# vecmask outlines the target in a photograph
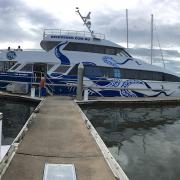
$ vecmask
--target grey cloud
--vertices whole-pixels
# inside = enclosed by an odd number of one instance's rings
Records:
[[[36,39],[42,32],[43,27],[47,27],[47,26],[51,27],[55,26],[55,25],[58,20],[50,14],[42,10],[30,8],[20,0],[1,0],[0,3],[0,12],[1,16],[0,21],[0,39],[1,43],[4,42],[21,42],[24,40],[36,40]],[[36,28],[31,28],[30,30],[34,33],[29,33],[21,28],[18,23],[23,18],[27,20],[27,21],[31,23],[35,26],[42,28],[42,29],[37,30]]]
[[[0,21],[0,42],[21,42],[25,40],[32,41],[38,43],[41,37],[43,28],[45,27],[52,28],[56,27],[58,21],[58,25],[61,22],[43,9],[34,9],[29,7],[21,0],[0,0],[0,12],[1,16]],[[96,32],[100,32],[105,34],[107,38],[117,43],[126,43],[126,31],[125,10],[115,11],[110,9],[105,11],[94,11],[92,14],[92,29]],[[140,46],[150,47],[150,10],[144,8],[140,6],[140,8],[132,10],[129,10],[129,43],[133,44],[137,47],[136,52],[136,56],[145,57],[150,57],[150,52],[143,49],[139,49]],[[180,22],[175,24],[162,24],[160,20],[156,20],[155,23],[157,27],[161,47],[166,48],[164,47],[179,46],[180,44],[179,32],[180,26]],[[164,0],[163,2],[158,0],[153,0],[149,6],[153,7],[154,3],[160,9],[166,7],[168,4],[168,8],[171,9],[176,8],[177,12],[177,17],[179,16],[178,11],[176,6],[180,5],[180,2],[173,0]],[[33,34],[25,31],[20,27],[18,23],[22,18],[26,19],[29,22],[39,28],[32,28],[30,29]],[[164,55],[169,58],[174,57],[180,57],[179,53],[176,51],[163,51]],[[72,29],[77,27],[78,31],[80,27],[79,27],[76,22],[69,22],[68,25],[63,24],[65,25],[62,27]],[[155,31],[154,36],[154,43],[155,47],[158,47],[157,38],[157,34]],[[154,55],[157,56],[161,54],[158,50],[154,50]]]
[[[176,60],[176,58],[180,58],[180,53],[178,51],[174,50],[162,50],[163,55],[163,59],[164,59],[166,69],[171,70],[169,71],[175,72],[180,75],[180,61]],[[150,49],[142,48],[132,48],[127,51],[134,57],[140,59],[149,63],[151,62],[150,57]],[[164,65],[162,59],[161,53],[159,49],[153,49],[153,64],[156,65],[161,66],[159,67],[164,67]]]
[[[99,31],[104,33],[112,40],[119,43],[125,43],[126,41],[126,26],[125,11],[113,11],[109,10],[109,13],[97,12],[96,13],[96,17],[93,18],[92,23],[93,24],[94,23],[93,27],[95,31]],[[147,45],[151,46],[150,45],[150,14],[147,13],[143,11],[133,10],[129,10],[129,42],[138,46]],[[154,25],[155,23],[154,34],[154,42],[155,46],[158,46],[157,35],[159,39],[161,46],[164,47],[179,46],[180,44],[180,23],[172,24],[163,24],[158,20],[157,22],[155,19]]]
[[[144,48],[133,48],[129,49],[130,52],[137,55],[142,56],[150,56],[150,49]],[[162,48],[162,52],[164,56],[169,58],[170,57],[180,57],[180,53],[176,50],[163,50]],[[161,55],[161,53],[160,49],[153,49],[153,56],[158,57],[162,56]]]

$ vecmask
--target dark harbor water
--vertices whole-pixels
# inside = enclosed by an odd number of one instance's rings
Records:
[[[29,117],[37,105],[36,103],[27,102],[23,102],[15,100],[8,100],[0,99],[0,112],[4,113],[3,114],[3,120],[2,133],[3,131],[2,139],[2,143],[3,145],[7,145],[12,143],[14,139],[18,134]]]
[[[82,107],[83,110],[96,129],[115,158],[127,175],[130,180],[180,180],[180,106],[163,106],[159,107],[155,106],[150,106],[145,105],[148,107],[111,107]]]

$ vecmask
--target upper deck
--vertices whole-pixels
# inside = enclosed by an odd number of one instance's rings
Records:
[[[50,40],[67,39],[75,39],[84,40],[88,38],[94,38],[100,39],[104,40],[105,39],[105,35],[100,33],[93,33],[93,37],[92,36],[90,32],[84,31],[65,30],[59,29],[45,29],[43,35],[43,40]]]

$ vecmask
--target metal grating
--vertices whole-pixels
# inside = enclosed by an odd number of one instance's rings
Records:
[[[75,169],[74,164],[47,164],[49,163],[45,164],[43,180],[77,180],[76,177]]]

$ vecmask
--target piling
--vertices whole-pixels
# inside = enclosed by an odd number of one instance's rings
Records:
[[[82,99],[83,85],[83,79],[84,67],[82,63],[80,63],[78,67],[78,77],[77,90],[77,94],[76,98],[78,101],[82,101],[83,97]]]

